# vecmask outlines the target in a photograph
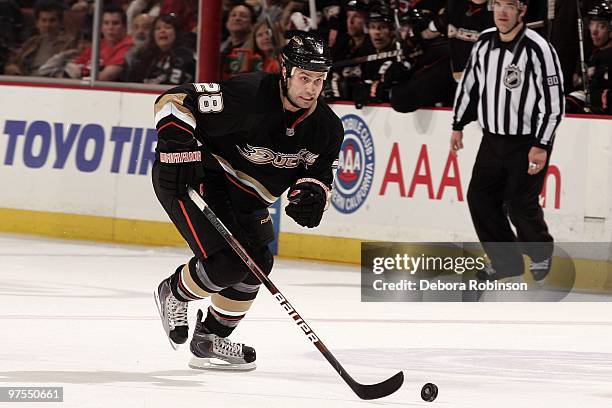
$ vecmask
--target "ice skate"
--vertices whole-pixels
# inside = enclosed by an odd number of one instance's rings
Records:
[[[166,334],[173,349],[177,350],[179,345],[187,342],[188,336],[187,303],[179,301],[172,293],[170,286],[170,277],[160,283],[154,295],[158,311]]]
[[[245,345],[241,343],[235,343],[226,338],[220,337],[210,332],[204,327],[202,319],[203,313],[200,309],[198,312],[196,326],[192,340],[190,344],[190,349],[193,355],[189,363],[189,367],[196,369],[231,370],[238,370],[243,371],[256,369],[256,353],[254,348]]]
[[[543,282],[548,275],[550,271],[552,262],[552,257],[539,262],[530,261],[530,271],[533,277],[536,282]]]

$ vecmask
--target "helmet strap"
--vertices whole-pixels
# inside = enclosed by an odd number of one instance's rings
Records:
[[[291,69],[289,73],[287,71],[287,67],[283,65],[284,71],[285,69],[285,73],[284,75],[281,71],[281,88],[283,96],[288,100],[291,105],[299,109],[303,109],[293,101],[290,97],[288,93],[288,81],[289,79],[292,75],[295,68],[296,67],[291,67]]]
[[[298,105],[289,97],[288,93],[284,95],[287,100],[288,100],[291,105],[298,109],[302,109],[302,107]]]

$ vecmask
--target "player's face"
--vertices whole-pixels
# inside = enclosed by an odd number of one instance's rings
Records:
[[[39,14],[35,24],[38,31],[40,35],[45,36],[54,36],[58,34],[61,28],[61,21],[58,13],[51,11],[41,11]]]
[[[154,39],[157,46],[164,52],[170,50],[174,44],[176,37],[176,33],[173,25],[165,22],[161,20],[158,20],[155,25],[154,35]]]
[[[609,24],[605,21],[597,20],[592,20],[589,24],[589,29],[591,38],[594,46],[598,48],[602,47],[607,44],[610,39],[610,28]]]
[[[308,109],[315,103],[320,94],[324,84],[325,78],[325,73],[321,72],[309,71],[297,68],[292,76],[289,78],[287,90],[289,97],[296,105],[303,109]]]
[[[101,30],[106,40],[111,43],[118,43],[126,34],[126,28],[119,13],[104,13],[102,20],[102,26]]]
[[[391,31],[389,24],[382,22],[370,22],[368,26],[368,32],[371,40],[376,50],[383,50],[389,46],[392,40]]]
[[[365,19],[363,13],[353,10],[349,10],[351,11],[347,11],[347,32],[349,36],[354,37],[363,36],[364,32],[365,24]]]
[[[525,12],[525,8],[520,8],[518,0],[495,0],[493,3],[493,12],[495,25],[501,33],[507,33],[512,30],[522,21],[522,17]]]

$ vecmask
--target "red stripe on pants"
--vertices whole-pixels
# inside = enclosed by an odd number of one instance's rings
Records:
[[[178,200],[180,206],[184,216],[185,216],[187,222],[191,232],[194,237],[199,248],[203,254],[204,257],[207,258],[207,254],[194,228],[183,202],[180,200]]]

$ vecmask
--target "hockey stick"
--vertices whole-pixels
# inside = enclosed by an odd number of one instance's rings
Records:
[[[339,68],[352,65],[356,65],[361,63],[380,60],[391,59],[396,57],[400,58],[404,55],[403,50],[393,50],[358,57],[337,61],[332,64],[332,68]],[[417,50],[407,55],[408,57],[413,58],[423,54],[422,50]]]
[[[555,18],[555,10],[556,4],[555,0],[548,0],[547,9],[546,21],[547,29],[547,40],[550,41],[551,39],[552,34],[553,22]]]
[[[529,28],[542,28],[546,25],[545,24],[544,20],[537,20],[539,21],[535,21],[527,23],[526,26]]]
[[[576,0],[577,10],[577,25],[579,44],[580,68],[581,71],[582,83],[585,94],[585,111],[588,112],[590,111],[590,87],[588,82],[589,80],[585,58],[584,47],[584,30],[581,7],[581,2],[578,0]]]
[[[401,43],[402,42],[401,35],[400,31],[401,29],[399,22],[399,10],[397,8],[394,10],[394,14],[395,36],[395,42],[396,50],[398,53],[397,58],[397,62],[402,62],[403,58],[403,54],[402,53],[403,51]]]
[[[262,271],[249,255],[244,248],[222,222],[217,217],[200,195],[190,187],[188,193],[190,198],[248,267],[251,271],[268,290],[304,333],[352,390],[362,399],[368,400],[381,398],[392,394],[402,386],[404,379],[403,372],[399,372],[392,377],[380,383],[369,385],[359,383],[351,377],[291,304],[274,284]]]
[[[366,62],[396,58],[400,58],[405,55],[402,49],[397,50],[386,51],[337,61],[333,62],[332,68],[339,68],[347,66],[355,65]],[[540,20],[532,22],[526,24],[528,28],[541,28],[545,26],[544,20]],[[417,49],[406,56],[410,58],[415,58],[423,54],[423,50]]]

